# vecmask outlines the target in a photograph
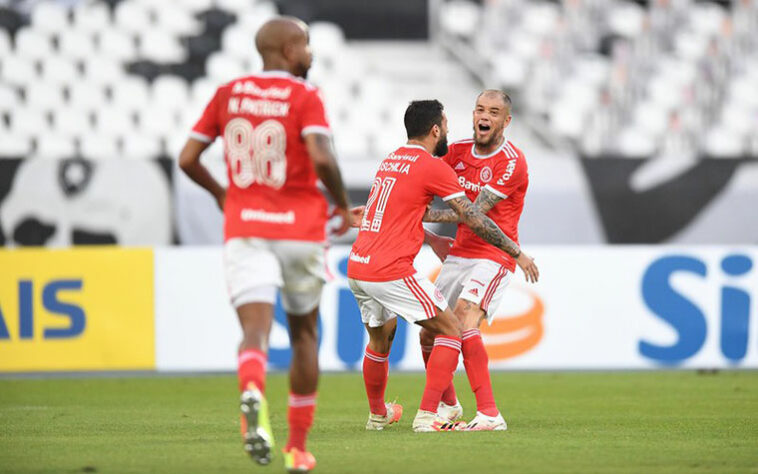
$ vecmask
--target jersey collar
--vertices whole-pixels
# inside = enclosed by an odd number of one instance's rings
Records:
[[[475,143],[472,143],[471,151],[471,155],[475,158],[480,159],[485,159],[490,158],[494,156],[503,150],[503,148],[507,142],[507,138],[503,137],[503,142],[501,146],[497,148],[491,153],[487,155],[480,155],[476,153],[475,148]]]
[[[287,71],[281,70],[269,70],[267,71],[262,71],[255,74],[255,76],[270,77],[292,78],[296,77]]]

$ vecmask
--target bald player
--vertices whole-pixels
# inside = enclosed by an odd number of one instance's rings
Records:
[[[343,234],[350,226],[349,202],[331,145],[331,131],[318,90],[304,80],[312,62],[307,25],[295,18],[279,17],[265,23],[255,37],[256,47],[263,60],[263,72],[233,80],[219,87],[192,131],[180,157],[180,166],[188,176],[212,195],[224,212],[224,272],[230,300],[238,315],[244,337],[239,347],[238,367],[242,429],[245,450],[260,464],[270,464],[274,442],[269,423],[264,392],[269,335],[278,291],[287,315],[292,352],[288,414],[289,438],[284,450],[286,468],[292,472],[307,472],[315,467],[315,459],[306,449],[306,438],[313,421],[318,377],[317,344],[317,314],[324,279],[327,201],[316,185],[320,178],[337,207],[333,212],[342,218],[337,234]],[[223,139],[229,185],[225,190],[200,162],[201,154],[217,136]]]
[[[477,403],[477,414],[466,426],[467,431],[507,430],[507,425],[496,405],[488,369],[488,357],[478,328],[485,319],[491,323],[517,265],[523,270],[528,281],[536,282],[539,275],[532,259],[523,252],[511,255],[483,240],[465,225],[459,223],[455,240],[446,258],[435,283],[451,306],[462,325],[462,353],[467,375]],[[498,90],[485,90],[478,96],[473,114],[474,138],[452,143],[443,159],[453,168],[467,196],[484,213],[495,222],[505,235],[518,245],[518,225],[528,184],[527,164],[523,152],[503,135],[511,120],[511,99],[505,92]],[[443,394],[438,413],[453,421],[463,416],[452,382]],[[429,210],[423,220],[427,222],[458,222],[457,214],[449,210]],[[424,360],[428,360],[434,340],[429,332],[422,330],[420,338]],[[427,232],[427,238],[440,256],[439,248],[445,248],[433,234]]]

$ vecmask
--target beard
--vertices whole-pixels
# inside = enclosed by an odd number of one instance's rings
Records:
[[[479,139],[477,133],[474,133],[474,140],[476,145],[487,148],[492,146],[496,144],[501,138],[503,133],[503,128],[499,128],[497,129],[493,129],[491,134],[489,138],[485,140]]]
[[[446,155],[448,151],[448,147],[447,136],[442,135],[435,146],[433,155],[439,157]]]

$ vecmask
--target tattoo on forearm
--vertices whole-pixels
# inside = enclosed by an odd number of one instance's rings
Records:
[[[503,199],[485,188],[481,190],[474,203],[474,205],[480,209],[483,214],[487,214],[496,204]]]
[[[500,228],[489,218],[482,213],[471,201],[464,197],[451,199],[448,203],[459,216],[461,221],[470,227],[473,232],[481,238],[504,251],[515,258],[521,253],[519,246],[504,234]]]
[[[451,223],[459,222],[459,216],[455,211],[448,209],[444,210],[436,209],[428,209],[424,215],[423,222]]]

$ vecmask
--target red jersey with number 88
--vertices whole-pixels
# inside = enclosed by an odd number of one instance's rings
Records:
[[[366,205],[358,236],[351,250],[348,263],[348,277],[364,281],[392,281],[416,274],[413,262],[425,240],[422,220],[428,205],[436,195],[446,201],[464,195],[455,173],[444,161],[429,154],[422,146],[406,145],[389,154],[381,163],[375,177]]]
[[[224,209],[225,219],[224,232],[225,240],[237,237],[256,237],[279,240],[324,241],[327,216],[327,201],[316,185],[318,179],[302,137],[310,133],[331,134],[323,104],[317,89],[305,81],[283,71],[268,71],[237,79],[219,87],[191,132],[191,138],[209,143],[219,136],[223,136],[225,157],[229,182]]]
[[[518,244],[518,224],[523,209],[524,199],[528,185],[528,171],[524,154],[509,141],[505,140],[502,146],[488,156],[476,155],[473,140],[468,139],[450,144],[448,154],[442,157],[456,173],[460,184],[465,190],[467,197],[474,202],[482,189],[486,188],[502,199],[487,214],[508,237]],[[483,240],[464,224],[458,224],[456,238],[449,255],[470,258],[488,259],[503,265],[513,273],[516,265],[515,260],[505,252]]]

